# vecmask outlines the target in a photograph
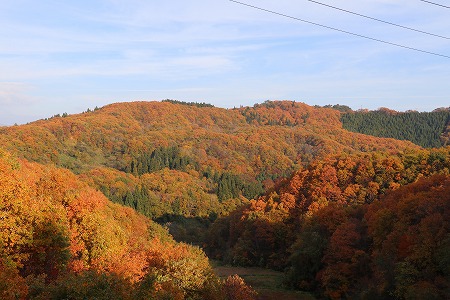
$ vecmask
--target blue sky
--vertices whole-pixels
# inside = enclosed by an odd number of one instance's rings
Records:
[[[67,1],[1,0],[0,8],[0,124],[23,123],[65,112],[77,113],[113,102],[171,99],[186,101],[208,102],[220,107],[244,106],[267,100],[297,100],[311,105],[344,104],[356,109],[387,107],[398,110],[413,109],[423,111],[450,106],[450,59],[426,54],[368,40],[242,6],[227,0],[152,1],[126,0],[91,0]],[[409,31],[344,13],[303,0],[242,0],[242,2],[321,24],[411,47],[450,56],[450,40]],[[416,0],[382,1],[320,0],[325,3],[362,14],[437,34],[450,37],[450,10]]]

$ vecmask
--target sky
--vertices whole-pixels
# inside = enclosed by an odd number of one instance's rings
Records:
[[[408,30],[343,12],[306,0],[241,0],[241,2],[295,18],[290,18],[249,7],[229,0],[175,0],[169,1],[141,0],[79,0],[75,1],[43,0],[1,0],[0,8],[0,125],[21,124],[63,113],[77,113],[116,102],[171,99],[183,101],[207,102],[219,107],[228,108],[251,105],[269,100],[293,100],[313,105],[340,104],[349,106],[354,109],[386,107],[401,111],[409,110],[430,111],[436,108],[450,106],[450,10],[418,0],[332,0],[317,1],[353,12],[445,37],[439,37]],[[446,56],[428,54],[364,38],[304,22],[300,19],[379,40]],[[448,4],[448,0],[436,0],[437,3]]]

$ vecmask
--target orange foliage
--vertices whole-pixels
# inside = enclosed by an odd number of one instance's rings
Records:
[[[231,262],[246,265],[264,265],[274,268],[284,268],[289,262],[290,252],[285,250],[292,246],[298,233],[305,224],[320,223],[320,230],[327,232],[327,240],[333,233],[349,219],[350,212],[345,209],[349,207],[371,204],[385,206],[379,200],[395,191],[404,190],[401,187],[433,174],[450,174],[450,147],[441,149],[394,154],[380,153],[330,156],[322,160],[315,161],[305,168],[295,172],[289,180],[282,180],[263,196],[250,202],[248,206],[213,225],[209,242],[214,247],[208,248],[212,255],[223,258]],[[375,245],[385,245],[388,253],[393,251],[403,257],[410,257],[414,235],[406,232],[390,237],[386,242],[376,235],[372,237]],[[354,250],[353,262],[349,264],[350,271],[361,267],[361,262],[367,261],[367,257],[358,246]],[[380,228],[374,229],[383,236],[389,228],[381,228],[391,223],[392,213],[382,210],[380,214],[385,222],[376,222]],[[326,274],[338,274],[340,269],[328,269]],[[343,290],[335,297],[342,297],[345,293],[344,283],[342,283]],[[414,210],[410,214],[417,217],[418,212]],[[356,219],[361,218],[361,214],[352,217]],[[348,226],[354,226],[353,220]],[[327,287],[330,280],[325,280]],[[359,236],[366,233],[358,232]]]
[[[209,170],[212,177],[225,171],[254,181],[257,177],[271,190],[214,224],[209,244],[215,247],[214,255],[235,263],[285,268],[293,251],[297,234],[301,234],[299,261],[311,267],[312,272],[303,272],[302,286],[323,286],[327,296],[333,298],[350,297],[362,278],[376,280],[376,290],[405,297],[423,287],[429,292],[442,285],[442,276],[421,278],[411,283],[425,267],[432,273],[439,268],[430,263],[435,252],[444,258],[438,239],[446,241],[448,227],[445,215],[448,199],[448,175],[427,180],[419,180],[433,175],[450,173],[450,147],[434,150],[422,150],[411,143],[350,133],[342,129],[339,111],[288,101],[275,101],[249,107],[230,110],[152,102],[117,103],[89,113],[38,121],[27,125],[0,128],[0,141],[5,148],[32,161],[53,164],[73,170],[79,177],[67,170],[44,166],[18,159],[6,152],[0,150],[0,257],[5,258],[0,269],[0,276],[17,279],[18,285],[10,288],[19,298],[28,293],[22,279],[28,274],[46,282],[58,282],[68,272],[67,280],[86,282],[97,273],[105,275],[100,283],[126,282],[121,294],[133,285],[142,288],[147,284],[151,295],[179,298],[192,295],[207,286],[210,268],[203,253],[196,248],[174,243],[160,227],[132,210],[110,202],[103,195],[117,202],[138,206],[132,200],[137,194],[147,200],[143,209],[148,216],[160,216],[167,212],[190,216],[206,216],[221,209],[210,178],[201,174]],[[140,176],[124,173],[136,158],[157,148],[178,145],[183,156],[193,158],[198,168],[191,167],[184,172],[166,169]],[[364,265],[368,259],[384,262],[375,264],[370,274],[364,274]],[[304,248],[306,237],[314,237],[311,248]],[[230,278],[229,286],[240,286],[239,278]],[[290,179],[275,180],[294,171]],[[358,205],[364,208],[353,210],[347,207]],[[319,263],[307,259],[322,257]],[[374,248],[369,251],[367,237]],[[237,206],[233,201],[222,205]]]
[[[257,293],[252,289],[246,285],[242,278],[237,275],[232,275],[234,276],[230,276],[225,280],[224,287],[224,292],[227,298],[227,299],[242,300],[252,300],[256,298]]]
[[[209,166],[216,170],[225,170],[254,177],[261,173],[278,174],[295,169],[299,164],[306,164],[314,159],[330,153],[349,152],[358,152],[364,147],[371,151],[378,150],[394,150],[417,149],[418,147],[410,143],[367,136],[348,132],[342,129],[339,112],[333,109],[312,107],[305,104],[286,101],[276,101],[251,107],[229,110],[211,107],[196,107],[165,102],[139,102],[111,104],[93,112],[54,118],[34,122],[27,125],[2,128],[0,132],[0,140],[7,149],[16,151],[22,156],[31,160],[41,162],[52,162],[80,173],[99,166],[107,166],[122,170],[129,164],[134,156],[161,146],[178,145],[184,153],[197,159],[200,166]]]
[[[11,262],[7,262],[0,258],[0,298],[6,300],[19,300],[26,299],[28,292],[28,288],[24,278],[20,276],[18,271]]]
[[[170,286],[176,287],[182,295],[195,295],[201,293],[207,281],[214,278],[206,256],[197,248],[182,244],[176,244],[162,228],[131,209],[110,202],[99,192],[92,189],[67,170],[53,168],[18,160],[6,152],[0,151],[0,258],[0,292],[3,298],[27,298],[28,286],[23,278],[30,275],[33,288],[42,284],[51,284],[56,289],[72,289],[76,287],[67,287],[64,282],[80,281],[87,280],[91,271],[99,272],[98,283],[92,283],[92,288],[99,288],[103,279],[105,283],[122,282],[127,290],[133,284],[139,285],[145,276],[158,276],[158,289],[162,291]],[[52,293],[53,289],[47,289],[44,293]],[[7,282],[15,283],[3,286]],[[42,294],[44,298],[51,296]]]

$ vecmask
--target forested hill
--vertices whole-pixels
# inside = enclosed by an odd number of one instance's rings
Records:
[[[180,150],[181,155],[196,162],[200,169],[208,167],[216,170],[242,174],[251,177],[268,177],[289,174],[300,165],[304,165],[325,154],[342,152],[400,150],[417,147],[410,143],[361,135],[343,130],[340,120],[340,113],[334,109],[312,107],[305,104],[288,101],[275,101],[238,109],[226,109],[211,107],[200,107],[168,102],[140,102],[111,104],[96,110],[74,115],[65,114],[25,125],[0,128],[0,141],[6,149],[17,152],[20,157],[43,163],[52,163],[70,169],[76,173],[81,173],[99,166],[104,166],[123,171],[130,171],[132,163],[136,163],[160,147],[170,147],[176,145]]]
[[[375,111],[360,111],[344,113],[341,118],[344,128],[350,131],[381,137],[388,137],[403,140],[408,140],[423,147],[441,147],[449,144],[450,124],[450,108],[444,109],[438,109],[432,112],[418,112],[414,111],[398,112],[383,108]]]
[[[340,152],[397,150],[416,147],[409,143],[354,134],[342,129],[339,112],[333,109],[312,107],[305,104],[288,101],[273,101],[237,109],[227,109],[186,105],[167,102],[139,102],[111,104],[96,110],[73,115],[64,114],[25,125],[0,128],[0,140],[6,149],[17,151],[22,156],[33,161],[47,163],[51,162],[70,169],[78,173],[99,165],[123,170],[143,153],[150,152],[161,146],[165,147],[177,145],[183,154],[195,158],[199,164],[217,169],[226,169],[234,172],[255,175],[264,172],[272,174],[290,170],[297,164],[306,164],[324,154]]]
[[[130,206],[153,219],[169,213],[189,217],[204,216],[221,211],[220,204],[229,199],[237,199],[242,196],[248,199],[256,197],[272,186],[277,178],[289,176],[295,170],[329,154],[383,151],[396,152],[420,149],[412,143],[348,132],[342,128],[339,111],[329,108],[319,108],[291,101],[270,101],[250,107],[231,109],[218,108],[203,104],[197,105],[175,101],[158,102],[139,102],[111,104],[99,109],[73,115],[64,114],[25,125],[0,128],[0,144],[6,149],[25,159],[45,164],[54,164],[71,170],[92,186],[100,190],[112,201]]]
[[[116,103],[75,115],[63,114],[24,125],[0,127],[0,299],[201,299],[240,300],[255,299],[254,293],[238,276],[222,280],[214,276],[205,254],[198,248],[175,242],[154,220],[167,226],[175,240],[204,246],[210,256],[233,264],[268,267],[286,271],[286,285],[332,299],[444,299],[450,289],[448,264],[450,251],[449,228],[450,146],[426,150],[411,142],[351,132],[343,128],[340,116],[349,111],[344,107],[314,107],[291,101],[270,101],[250,107],[224,109],[205,104],[172,101]],[[448,125],[441,138],[444,142],[449,133]],[[360,112],[343,115],[359,117]],[[419,132],[417,125],[410,126]]]
[[[116,299],[125,300],[164,299],[210,299],[233,300],[237,298],[223,295],[252,294],[250,289],[236,277],[231,277],[224,281],[214,276],[207,257],[199,248],[175,242],[162,227],[130,209],[110,202],[98,191],[91,188],[67,170],[28,162],[0,149],[0,300],[25,299]]]
[[[449,233],[450,193],[450,147],[394,155],[386,153],[332,156],[313,162],[309,167],[295,172],[290,179],[283,180],[261,197],[250,201],[248,205],[217,221],[212,225],[208,239],[207,247],[210,257],[245,266],[265,266],[286,271],[286,283],[298,289],[314,292],[322,299],[447,299],[450,291],[449,269],[450,238]]]

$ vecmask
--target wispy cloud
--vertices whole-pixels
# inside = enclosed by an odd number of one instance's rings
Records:
[[[55,1],[7,0],[0,3],[0,79],[0,103],[7,107],[24,101],[39,102],[41,114],[56,108],[71,111],[88,105],[97,97],[99,103],[140,98],[159,99],[174,97],[191,101],[197,98],[226,107],[249,103],[256,99],[285,98],[297,99],[306,98],[316,101],[348,98],[348,104],[357,103],[357,98],[373,99],[373,107],[388,100],[398,108],[420,94],[427,99],[428,110],[441,105],[450,91],[450,60],[443,59],[364,39],[253,9],[228,1],[192,0],[159,1],[131,0]],[[408,31],[349,15],[302,0],[241,0],[246,3],[325,25],[392,42],[450,55],[449,41]],[[417,1],[379,0],[375,1],[335,0],[332,5],[393,22],[443,35],[447,34],[450,23],[447,12]],[[401,105],[392,99],[403,99]],[[15,114],[14,110],[9,110],[12,119]]]
[[[25,105],[29,104],[33,102],[33,98],[25,94],[29,93],[32,88],[30,85],[20,82],[0,82],[0,105],[3,107],[7,107],[7,106],[20,104]]]

